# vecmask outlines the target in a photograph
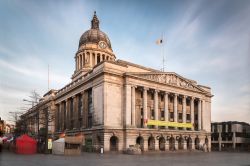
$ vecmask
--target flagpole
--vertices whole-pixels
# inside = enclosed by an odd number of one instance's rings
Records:
[[[165,65],[164,52],[164,46],[165,38],[164,40],[164,35],[162,32],[162,59],[163,67],[162,69],[163,73],[165,69]]]
[[[49,76],[49,63],[48,66],[48,92],[49,90],[49,81],[50,83]]]

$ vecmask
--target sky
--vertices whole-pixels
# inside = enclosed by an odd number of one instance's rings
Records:
[[[9,112],[23,111],[21,107],[30,107],[22,99],[29,99],[31,91],[36,90],[41,96],[48,91],[48,64],[50,71],[50,88],[59,89],[71,81],[71,77],[74,71],[75,64],[74,57],[77,50],[80,37],[84,32],[90,28],[90,22],[95,10],[100,21],[100,29],[108,35],[117,58],[156,69],[162,68],[162,48],[156,42],[163,34],[164,40],[164,55],[166,60],[165,71],[175,72],[182,76],[196,81],[200,84],[211,87],[213,96],[212,101],[212,121],[244,121],[250,123],[250,0],[174,0],[167,1],[153,0],[133,0],[121,1],[109,0],[69,1],[57,0],[53,1],[3,0],[0,3],[0,118],[7,120],[12,120]]]

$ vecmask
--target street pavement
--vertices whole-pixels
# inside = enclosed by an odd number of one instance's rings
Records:
[[[0,155],[0,166],[96,166],[100,165],[107,166],[167,166],[250,166],[250,153],[243,153],[221,152],[213,152],[209,153],[197,152],[187,152],[179,153],[177,152],[173,153],[169,152],[163,153],[149,153],[141,155],[131,155],[111,153],[102,154],[90,153],[84,153],[79,156],[67,156],[38,154],[32,155],[20,155],[13,153],[4,151]]]

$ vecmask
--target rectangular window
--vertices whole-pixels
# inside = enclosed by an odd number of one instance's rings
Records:
[[[170,118],[173,119],[174,119],[174,113],[172,112],[170,112]]]
[[[161,95],[161,101],[164,101],[164,95]]]
[[[191,118],[190,114],[188,114],[187,113],[186,118],[189,122],[191,119]]]
[[[164,110],[162,110],[161,113],[161,118],[164,118],[165,114]]]
[[[182,104],[182,98],[178,97],[178,103],[181,104]]]
[[[151,100],[154,100],[154,95],[155,94],[151,93]]]
[[[214,132],[217,133],[218,132],[218,128],[216,124],[214,126]]]
[[[151,112],[151,119],[154,119],[154,113],[155,115],[154,110],[155,109],[152,109]]]
[[[222,124],[222,132],[226,132],[226,124]]]
[[[178,119],[181,120],[182,120],[182,113],[178,113]]]
[[[170,96],[169,100],[171,104],[172,102],[173,104],[173,97]]]

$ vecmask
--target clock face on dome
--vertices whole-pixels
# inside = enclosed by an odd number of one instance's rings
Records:
[[[99,47],[103,49],[104,49],[108,46],[107,45],[104,41],[100,41],[99,43]]]

